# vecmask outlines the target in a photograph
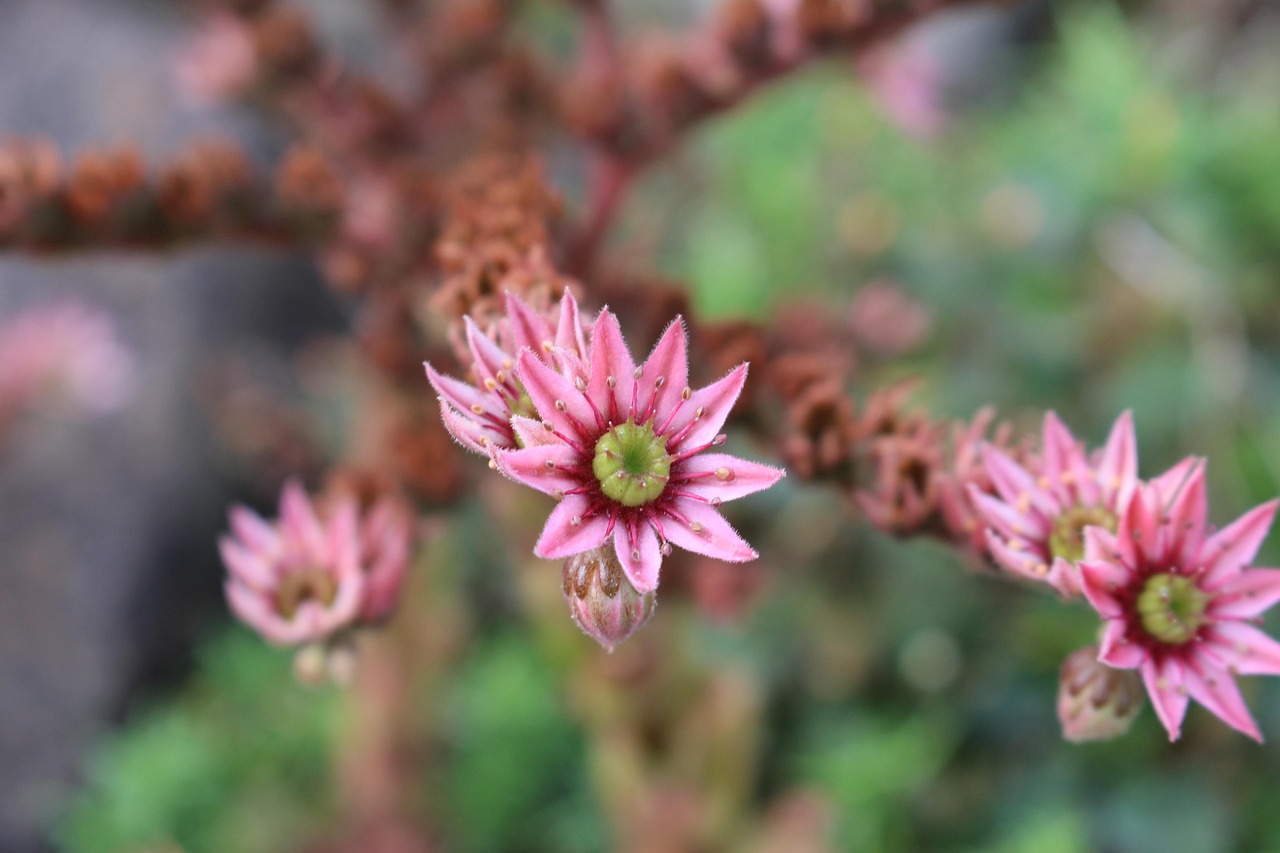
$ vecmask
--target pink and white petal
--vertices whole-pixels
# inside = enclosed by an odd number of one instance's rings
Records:
[[[675,509],[679,516],[672,514],[663,526],[664,532],[671,543],[691,552],[730,562],[743,562],[755,559],[758,555],[719,513],[709,505],[687,500],[677,501]]]
[[[229,520],[232,532],[248,549],[263,553],[274,553],[280,548],[280,538],[278,530],[256,513],[242,506],[234,506],[229,513]]]
[[[290,645],[301,641],[299,633],[277,614],[269,600],[264,596],[257,593],[229,578],[223,585],[230,609],[243,622],[256,631],[271,643],[278,645]]]
[[[1181,664],[1175,659],[1168,658],[1158,665],[1154,660],[1149,660],[1142,665],[1141,670],[1143,680],[1157,715],[1167,731],[1171,742],[1179,739],[1189,699],[1188,694],[1184,689]]]
[[[634,530],[624,530],[621,524],[614,530],[614,547],[621,567],[634,588],[641,593],[653,591],[657,588],[662,560],[661,546],[657,534],[647,522],[637,524]]]
[[[1129,573],[1122,567],[1110,562],[1093,562],[1086,560],[1079,564],[1083,592],[1087,600],[1102,617],[1108,619],[1123,618],[1125,611],[1124,605],[1115,598],[1115,590],[1128,583]]]
[[[1100,645],[1098,660],[1116,669],[1137,669],[1149,656],[1142,648],[1127,641],[1127,625],[1123,619],[1107,620]]]
[[[357,564],[355,573],[342,572],[334,600],[326,607],[320,606],[319,602],[304,602],[303,606],[314,604],[323,614],[320,624],[324,627],[326,635],[334,632],[356,619],[363,605],[367,579]]]
[[[568,445],[558,442],[554,444],[537,445],[515,450],[496,451],[491,455],[498,470],[510,479],[549,495],[566,492],[579,485],[580,479],[567,470],[579,462],[578,452]]]
[[[974,506],[987,523],[998,530],[1007,538],[1025,538],[1040,544],[1048,540],[1049,531],[1047,522],[1041,517],[1027,512],[1020,512],[1013,506],[970,485],[969,496]]]
[[[504,438],[495,430],[483,426],[469,417],[459,414],[444,397],[440,397],[441,419],[446,429],[455,440],[470,451],[483,455],[488,455],[487,445],[492,442],[500,447],[514,446],[514,442]]]
[[[1223,621],[1213,625],[1207,632],[1208,641],[1206,651],[1219,660],[1222,666],[1240,674],[1253,675],[1280,675],[1280,643],[1255,626],[1243,622]]]
[[[1192,658],[1183,668],[1184,685],[1191,696],[1230,726],[1261,743],[1262,737],[1247,707],[1231,674],[1217,667],[1203,656],[1193,653]]]
[[[562,444],[562,440],[555,436],[553,431],[547,429],[544,423],[525,416],[516,415],[511,418],[512,431],[523,447],[529,447],[554,444]]]
[[[1212,590],[1213,596],[1208,608],[1209,616],[1217,620],[1244,620],[1258,617],[1280,601],[1280,569],[1268,568],[1258,568],[1244,571],[1230,578],[1216,589]]]
[[[663,434],[672,436],[667,448],[675,453],[708,445],[719,433],[745,384],[748,366],[743,363],[712,384],[693,393],[687,402],[682,399]]]
[[[491,395],[471,385],[438,372],[428,362],[424,364],[429,382],[440,397],[446,400],[458,410],[471,414],[478,414],[474,407],[478,405],[484,410],[490,410],[494,408]]]
[[[472,355],[474,372],[482,383],[490,379],[498,381],[498,374],[508,369],[512,356],[501,348],[481,330],[470,316],[464,316],[468,348]]]
[[[550,325],[520,298],[509,291],[506,294],[506,311],[517,352],[527,348],[534,352],[541,360],[546,361],[548,352],[554,344]]]
[[[682,398],[683,390],[688,386],[688,362],[686,333],[682,318],[677,316],[667,327],[643,366],[640,382],[640,405],[645,408],[641,418],[650,413],[656,424],[664,424]]]
[[[313,559],[321,560],[326,552],[326,537],[324,528],[315,512],[310,500],[298,482],[290,479],[286,484],[282,492],[280,507],[281,516],[280,520],[281,526],[287,536],[302,544]]]
[[[1042,431],[1041,470],[1054,488],[1063,482],[1063,475],[1070,472],[1073,477],[1075,472],[1084,461],[1083,453],[1072,433],[1052,410],[1045,415]]]
[[[592,332],[591,363],[587,394],[601,408],[603,416],[608,420],[615,423],[625,422],[630,412],[633,395],[635,366],[620,330],[616,316],[605,308],[599,313]]]
[[[347,576],[361,574],[360,561],[359,511],[354,499],[348,498],[342,500],[329,516],[327,530],[327,555],[333,563],[340,585]]]
[[[1170,537],[1171,541],[1167,557],[1171,564],[1191,569],[1198,568],[1194,563],[1201,555],[1207,521],[1207,496],[1204,465],[1200,465],[1192,473],[1184,488],[1178,492],[1168,512],[1167,526],[1163,535]]]
[[[1055,557],[1051,565],[1047,580],[1066,600],[1074,599],[1082,595],[1082,581],[1078,565],[1062,557]]]
[[[568,438],[577,440],[597,430],[597,418],[587,398],[567,379],[526,350],[521,353],[517,361],[517,369],[521,380],[540,416],[552,424],[555,429]]]
[[[535,555],[545,559],[564,558],[600,546],[608,537],[608,517],[603,513],[588,514],[591,507],[589,499],[581,495],[568,495],[552,511],[534,548]]]
[[[1246,568],[1257,553],[1270,529],[1280,500],[1274,500],[1257,507],[1208,538],[1201,549],[1199,563],[1207,570],[1202,584],[1208,589],[1213,589],[1219,585],[1230,581]]]
[[[560,312],[556,332],[555,342],[557,347],[576,356],[580,364],[586,364],[588,352],[578,306],[570,288],[566,287],[560,303]]]
[[[270,566],[263,559],[260,551],[247,549],[231,537],[225,536],[219,539],[218,544],[221,557],[230,575],[240,583],[259,593],[267,594],[273,587],[276,580]]]
[[[1137,479],[1137,448],[1132,413],[1126,410],[1117,419],[1104,446],[1098,466],[1098,478],[1103,494],[1104,505],[1114,508],[1125,505],[1131,495]]]
[[[985,443],[982,449],[983,464],[997,492],[1003,500],[1013,506],[1023,502],[1029,507],[1033,505],[1047,516],[1056,516],[1061,510],[1056,498],[1040,488],[1030,473],[1002,451]]]
[[[783,469],[718,453],[702,453],[694,456],[679,464],[678,471],[672,473],[670,485],[708,500],[715,499],[730,501],[769,488],[786,475]]]
[[[1047,556],[1034,550],[1029,550],[1021,540],[1007,540],[991,527],[986,532],[986,541],[989,552],[998,565],[1013,574],[1040,583],[1047,582],[1048,567]],[[1011,545],[1013,541],[1021,542],[1022,547],[1015,548]]]

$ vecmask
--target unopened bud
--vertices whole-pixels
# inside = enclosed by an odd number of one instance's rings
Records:
[[[654,592],[639,593],[627,578],[616,556],[612,541],[599,547],[571,556],[565,561],[563,573],[563,590],[575,623],[609,652],[643,625],[655,609],[656,599]]]
[[[1090,645],[1071,654],[1061,666],[1057,710],[1065,739],[1074,742],[1109,740],[1126,733],[1143,705],[1143,686],[1137,671],[1116,669],[1098,661],[1098,647]]]

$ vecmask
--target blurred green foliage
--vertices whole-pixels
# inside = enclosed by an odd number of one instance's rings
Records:
[[[988,402],[1031,427],[1050,406],[1096,444],[1119,410],[1135,410],[1146,476],[1192,452],[1209,456],[1214,519],[1223,523],[1277,492],[1280,468],[1280,102],[1275,87],[1213,84],[1165,50],[1171,35],[1128,23],[1108,5],[1070,9],[1056,42],[1018,71],[1028,77],[1013,101],[958,118],[938,140],[912,140],[881,119],[846,67],[821,68],[778,86],[702,132],[677,162],[646,177],[623,235],[655,228],[665,269],[690,281],[698,308],[709,315],[765,314],[798,294],[840,306],[858,285],[879,276],[898,280],[933,312],[933,334],[905,365],[867,368],[868,387],[908,370],[926,376],[925,403],[961,416]],[[752,661],[769,698],[760,795],[800,788],[819,792],[834,808],[836,848],[855,851],[1211,851],[1280,849],[1280,814],[1271,803],[1280,754],[1248,742],[1193,705],[1183,742],[1172,748],[1148,711],[1120,742],[1075,747],[1061,742],[1053,710],[1057,666],[1066,654],[1092,640],[1096,618],[1018,587],[965,573],[954,556],[931,544],[893,542],[849,525],[833,496],[790,490],[751,536],[778,576],[740,626],[709,628],[680,600],[660,607],[656,619],[701,625],[686,632],[706,660]],[[329,751],[339,716],[334,695],[293,687],[285,657],[238,631],[209,645],[196,678],[181,695],[137,717],[92,760],[88,785],[58,829],[58,841],[72,851],[127,851],[172,840],[190,852],[282,850],[322,831],[330,811]],[[587,770],[585,738],[564,704],[567,657],[549,655],[508,619],[485,613],[505,576],[467,580],[479,634],[434,700],[444,721],[434,805],[451,849],[467,851],[607,850],[608,834]],[[1243,688],[1263,731],[1280,738],[1280,687],[1248,678]],[[492,553],[492,528],[467,516],[457,532],[477,552]],[[1276,78],[1280,55],[1271,54],[1262,68]],[[1274,535],[1261,559],[1280,558]]]

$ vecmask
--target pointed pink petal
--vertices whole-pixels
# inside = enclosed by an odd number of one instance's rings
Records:
[[[664,522],[664,531],[669,541],[691,552],[731,562],[742,562],[755,559],[758,555],[716,510],[705,504],[689,500],[679,500],[675,509],[683,516],[683,520],[672,517]]]
[[[1085,559],[1079,565],[1084,596],[1103,618],[1120,618],[1124,616],[1124,607],[1114,596],[1116,589],[1128,582],[1128,572],[1121,567],[1109,562],[1092,562]]]
[[[1150,660],[1143,664],[1141,671],[1146,688],[1158,717],[1167,730],[1171,742],[1179,739],[1181,732],[1181,724],[1185,714],[1189,698],[1183,688],[1182,667],[1175,659],[1169,658],[1159,665]]]
[[[1173,565],[1183,566],[1189,569],[1197,568],[1193,563],[1200,558],[1207,521],[1207,500],[1205,478],[1205,467],[1202,463],[1193,472],[1184,489],[1178,492],[1167,515],[1168,523],[1162,532],[1169,539],[1166,559]]]
[[[641,593],[653,591],[658,586],[662,557],[658,535],[648,523],[640,523],[635,530],[633,539],[630,531],[623,530],[621,525],[614,531],[614,541],[615,551],[624,572],[634,588]]]
[[[1158,489],[1148,486],[1137,490],[1117,527],[1116,538],[1117,547],[1125,556],[1136,564],[1140,562],[1148,564],[1163,560],[1160,540],[1161,496]]]
[[[521,299],[509,291],[506,294],[506,309],[517,351],[527,348],[534,352],[541,360],[546,361],[548,349],[553,344],[551,326]]]
[[[1140,647],[1130,643],[1125,639],[1127,631],[1125,621],[1118,619],[1107,621],[1100,646],[1099,661],[1118,669],[1136,669],[1148,658],[1147,653]]]
[[[439,395],[460,411],[469,414],[476,414],[474,406],[479,405],[483,409],[491,411],[495,408],[492,400],[492,396],[471,385],[438,372],[428,363],[424,363],[429,382]]]
[[[1001,498],[1009,504],[1020,508],[1025,505],[1027,511],[1033,506],[1048,517],[1055,517],[1061,510],[1057,497],[1041,488],[1028,471],[999,449],[984,443],[982,450],[983,465]]]
[[[321,559],[325,553],[326,539],[324,530],[307,495],[298,482],[290,479],[283,489],[280,506],[282,528],[290,535],[304,544],[309,555],[316,559]]]
[[[586,398],[570,381],[542,362],[528,350],[521,352],[517,362],[519,376],[540,416],[567,438],[577,440],[592,434],[596,428],[596,417]]]
[[[674,452],[708,445],[719,433],[745,384],[748,366],[743,363],[712,384],[692,393],[689,401],[682,400],[663,434],[670,436],[668,449]]]
[[[1208,632],[1210,642],[1206,651],[1218,659],[1224,667],[1241,674],[1251,675],[1255,674],[1280,675],[1280,643],[1259,629],[1244,622],[1225,621],[1214,624]]]
[[[1048,531],[1046,522],[1039,516],[1019,511],[1009,504],[981,491],[971,485],[969,494],[974,506],[987,523],[999,530],[1007,538],[1025,538],[1040,544],[1048,540]]]
[[[1135,431],[1131,411],[1126,411],[1117,418],[1102,452],[1098,467],[1099,484],[1102,488],[1104,505],[1113,508],[1126,505],[1136,484],[1137,470],[1137,455]]]
[[[656,425],[664,425],[678,402],[682,402],[682,393],[688,384],[688,363],[686,334],[682,318],[677,317],[667,327],[643,366],[640,382],[640,404],[646,413],[653,412],[652,417]]]
[[[482,384],[489,379],[497,380],[498,373],[507,369],[505,362],[510,363],[512,356],[504,351],[479,328],[469,315],[464,317],[468,346],[472,355],[474,372]]]
[[[271,552],[276,550],[280,545],[279,534],[275,527],[267,522],[254,512],[242,506],[234,506],[229,513],[230,526],[233,533],[246,547],[254,551]]]
[[[334,562],[338,576],[361,573],[360,564],[359,511],[354,499],[348,498],[341,501],[331,514],[328,521],[327,538],[327,553]]]
[[[557,438],[552,431],[548,430],[544,423],[528,417],[517,415],[512,417],[511,422],[513,433],[518,437],[524,448],[552,444],[562,444],[561,439]]]
[[[600,407],[604,417],[615,424],[627,421],[630,412],[634,386],[634,363],[622,337],[616,316],[605,308],[598,316],[592,332],[591,363],[587,395]]]
[[[678,472],[673,472],[671,485],[709,500],[715,498],[724,501],[730,501],[769,488],[785,476],[785,470],[720,453],[703,453],[694,456],[680,464]]]
[[[221,557],[229,572],[235,579],[258,592],[265,592],[274,585],[274,577],[269,566],[260,556],[258,552],[247,550],[230,537],[223,536],[219,539],[218,544]]]
[[[1093,562],[1101,561],[1119,563],[1132,560],[1132,555],[1127,555],[1120,551],[1116,535],[1109,532],[1104,528],[1090,526],[1084,529],[1084,540],[1085,544],[1084,559]]]
[[[560,314],[556,332],[555,342],[558,347],[573,354],[581,363],[585,364],[588,352],[578,307],[571,288],[566,287],[560,305]]]
[[[1082,594],[1082,581],[1078,565],[1061,557],[1055,557],[1051,565],[1047,580],[1065,599],[1074,599]]]
[[[1070,471],[1073,476],[1083,459],[1083,455],[1073,435],[1053,411],[1049,411],[1045,415],[1042,431],[1042,462],[1041,467],[1045,475],[1055,487],[1062,481],[1063,475]]]
[[[492,454],[496,466],[501,473],[513,480],[547,494],[570,491],[581,482],[569,469],[580,461],[577,452],[568,445],[558,441],[554,444],[542,444],[515,450],[497,451]]]
[[[1201,548],[1200,560],[1206,571],[1203,584],[1208,590],[1231,580],[1247,567],[1257,553],[1268,533],[1280,501],[1274,500],[1255,508],[1207,539]]]
[[[239,619],[275,645],[289,645],[301,642],[304,638],[299,631],[283,620],[268,603],[265,597],[229,578],[223,587],[231,610]]]
[[[992,557],[1000,567],[1016,575],[1038,582],[1046,582],[1048,566],[1044,555],[1023,548],[1015,549],[995,530],[988,528],[986,532],[986,543]]]
[[[564,558],[600,546],[607,539],[608,519],[602,512],[587,517],[590,506],[589,499],[582,495],[569,495],[559,502],[550,515],[534,549],[536,555],[545,559],[555,559]]]
[[[462,415],[443,397],[439,397],[442,422],[451,436],[460,444],[472,452],[487,455],[486,445],[497,437],[496,431],[487,429],[472,419]],[[499,447],[508,446],[506,441],[501,439],[495,442]]]
[[[1216,589],[1212,590],[1213,596],[1208,612],[1211,617],[1217,620],[1243,620],[1258,617],[1280,600],[1280,569],[1260,568],[1244,571],[1230,578]]]
[[[1184,683],[1191,696],[1230,726],[1260,742],[1262,737],[1247,707],[1231,674],[1214,666],[1202,656],[1197,657],[1183,668]]]

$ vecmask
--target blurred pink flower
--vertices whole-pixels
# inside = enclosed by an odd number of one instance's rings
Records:
[[[905,42],[883,48],[860,61],[860,69],[872,95],[890,121],[907,134],[917,138],[928,139],[938,135],[945,127],[947,116],[941,101],[941,72],[937,61],[924,46],[915,42]]]
[[[679,319],[670,324],[643,365],[635,365],[620,332],[616,316],[605,309],[595,321],[587,373],[560,373],[526,348],[517,358],[516,370],[539,419],[516,415],[511,420],[520,449],[493,447],[493,458],[499,470],[514,480],[558,498],[534,551],[545,559],[568,557],[613,541],[618,560],[634,588],[642,593],[656,589],[662,557],[674,543],[692,552],[732,562],[751,560],[758,556],[716,510],[721,503],[770,487],[784,475],[783,470],[709,451],[726,440],[719,432],[746,381],[747,365],[740,365],[720,380],[695,392],[689,387],[685,331]]]
[[[1143,707],[1141,678],[1131,671],[1114,669],[1098,660],[1098,647],[1089,645],[1070,654],[1060,668],[1057,713],[1065,739],[1074,743],[1114,739],[1126,733]]]
[[[344,495],[331,502],[326,513],[321,515],[297,482],[289,482],[282,491],[279,520],[270,523],[245,507],[233,507],[230,513],[231,533],[219,541],[220,552],[229,572],[225,587],[229,604],[239,618],[274,644],[330,643],[348,629],[384,620],[396,606],[410,554],[411,520],[407,508],[385,497],[362,515],[354,496]]]
[[[512,426],[512,417],[518,415],[535,416],[536,411],[514,369],[517,355],[527,348],[546,368],[558,370],[568,376],[584,376],[588,350],[577,304],[567,288],[555,309],[555,325],[517,297],[508,292],[506,318],[488,335],[469,317],[465,318],[467,343],[472,357],[472,371],[477,384],[472,385],[439,373],[428,362],[425,367],[429,381],[439,395],[442,419],[450,434],[467,449],[486,455],[490,448],[506,449],[518,447],[518,440]]]
[[[77,302],[65,302],[28,309],[0,329],[0,420],[5,420],[43,402],[59,403],[92,413],[109,411],[123,405],[134,383],[134,359],[132,353],[120,342],[113,319],[108,315]]]
[[[849,306],[848,323],[855,342],[862,349],[879,355],[890,356],[899,355],[916,347],[928,331],[930,320],[928,310],[905,292],[899,285],[887,280],[877,280],[860,287]]]
[[[1084,531],[1094,526],[1113,531],[1137,484],[1137,454],[1131,414],[1126,412],[1116,420],[1104,448],[1090,457],[1052,411],[1045,416],[1040,454],[1025,467],[1000,450],[989,445],[983,448],[983,460],[996,494],[988,494],[971,485],[968,492],[975,507],[990,526],[985,537],[992,556],[1005,569],[1020,576],[1048,583],[1067,599],[1080,595],[1078,563],[1084,553]]]
[[[1229,725],[1261,742],[1261,736],[1235,684],[1235,674],[1280,674],[1280,645],[1253,624],[1280,599],[1280,568],[1250,568],[1251,561],[1267,535],[1280,500],[1260,505],[1216,533],[1208,527],[1203,461],[1189,458],[1152,482],[1139,487],[1113,534],[1098,526],[1086,530],[1086,555],[1080,565],[1085,596],[1106,622],[1098,660],[1119,669],[1139,669],[1157,714],[1173,741],[1178,739],[1189,699],[1194,698]]]
[[[174,72],[179,93],[196,105],[203,106],[214,105],[242,94],[252,86],[257,72],[257,58],[252,31],[246,23],[233,15],[223,13],[211,16],[188,40],[174,62]]]

